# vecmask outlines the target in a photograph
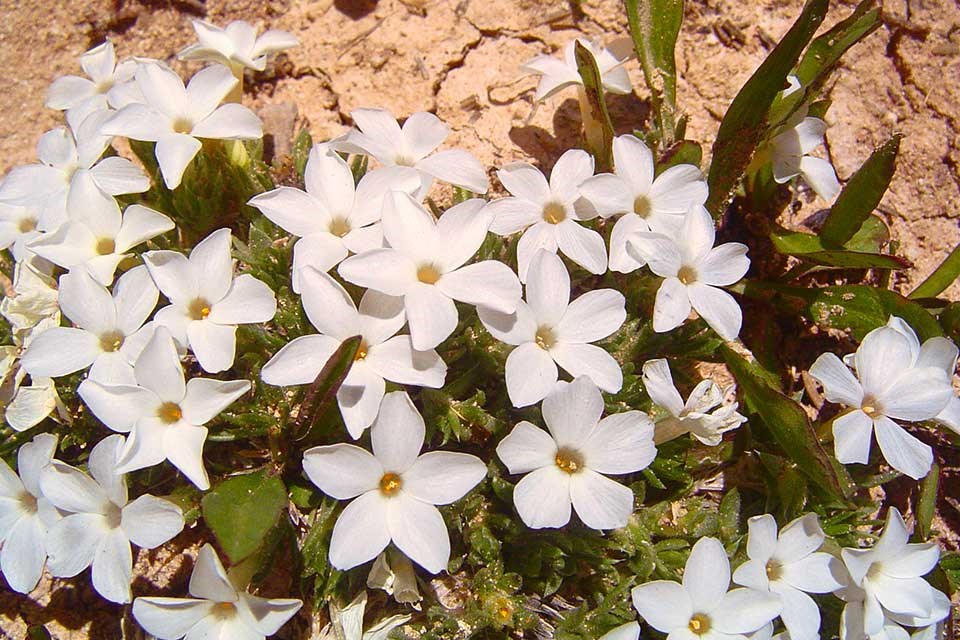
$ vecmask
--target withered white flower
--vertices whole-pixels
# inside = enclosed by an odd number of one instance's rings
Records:
[[[564,45],[562,59],[547,55],[539,55],[520,66],[520,70],[541,76],[534,99],[541,101],[569,86],[582,86],[583,82],[578,72],[575,56],[575,45],[577,41],[594,55],[600,75],[603,87],[607,92],[615,94],[629,94],[632,90],[632,85],[623,63],[629,58],[632,49],[628,38],[616,41],[609,47],[604,47],[600,41],[583,38],[577,38]]]
[[[190,20],[199,41],[186,47],[178,55],[179,60],[197,60],[222,64],[230,68],[236,76],[246,67],[260,72],[265,68],[267,55],[298,46],[299,40],[289,32],[275,29],[268,30],[258,36],[253,25],[243,20],[233,21],[223,28],[203,20]]]
[[[834,200],[839,193],[841,188],[834,169],[829,161],[810,155],[812,151],[823,143],[827,125],[823,120],[813,117],[806,117],[807,109],[800,109],[780,130],[770,141],[774,180],[779,183],[785,183],[800,175],[820,197],[829,202]]]

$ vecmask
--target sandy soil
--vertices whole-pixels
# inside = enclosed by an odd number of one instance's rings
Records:
[[[318,140],[334,136],[350,125],[349,111],[359,106],[382,106],[403,117],[421,109],[435,112],[455,129],[448,143],[469,148],[490,168],[515,160],[529,160],[548,169],[563,150],[577,144],[579,111],[567,92],[535,109],[532,103],[534,79],[520,75],[517,66],[538,53],[554,52],[576,34],[611,37],[626,33],[620,3],[610,0],[281,0],[270,2],[251,0],[4,0],[0,5],[0,73],[5,89],[0,95],[0,174],[33,158],[37,136],[59,123],[59,114],[42,108],[46,86],[57,75],[79,72],[75,57],[108,37],[116,44],[120,56],[143,55],[169,60],[194,38],[187,19],[201,16],[220,24],[239,18],[296,33],[303,45],[278,59],[248,92],[247,100],[269,120],[274,131],[292,128],[292,103]],[[960,209],[960,85],[960,7],[944,0],[885,1],[886,25],[850,53],[829,94],[833,101],[826,150],[843,180],[880,144],[896,131],[906,134],[896,178],[881,207],[903,252],[917,267],[895,279],[895,286],[906,291],[933,270],[959,240]],[[680,104],[690,118],[688,136],[710,145],[726,105],[800,9],[801,0],[689,0],[678,56]],[[61,638],[120,638],[120,608],[105,606],[81,579],[72,586],[45,584],[32,600],[0,592],[0,637],[23,638],[27,624],[48,623],[54,606],[63,611],[47,626]],[[628,64],[637,94],[613,100],[614,117],[623,131],[644,125],[647,109],[636,61]],[[156,582],[185,588],[186,576],[175,560]],[[854,3],[836,0],[829,23],[845,15]],[[157,593],[146,579],[137,585],[137,594]],[[960,300],[960,283],[947,292]]]

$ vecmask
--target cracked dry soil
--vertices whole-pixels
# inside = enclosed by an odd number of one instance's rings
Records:
[[[260,112],[280,151],[293,130],[307,123],[317,141],[333,137],[350,126],[350,110],[362,106],[384,106],[400,117],[421,110],[433,111],[454,128],[447,144],[471,149],[488,168],[523,159],[548,169],[564,150],[579,143],[579,114],[572,95],[563,93],[535,109],[532,100],[535,79],[520,75],[518,65],[539,53],[556,51],[576,34],[612,38],[627,33],[620,3],[614,0],[279,0],[4,0],[0,6],[0,73],[5,89],[0,95],[0,175],[16,165],[33,161],[35,141],[43,131],[60,124],[58,113],[42,108],[46,87],[58,75],[79,72],[76,57],[108,36],[121,56],[140,55],[165,59],[182,73],[188,68],[174,60],[177,51],[194,39],[187,19],[198,16],[222,24],[237,18],[294,32],[303,45],[277,58],[248,90],[245,101]],[[832,100],[826,149],[842,181],[850,176],[873,149],[895,132],[905,133],[897,174],[880,208],[902,253],[915,268],[892,279],[893,287],[906,292],[928,275],[960,240],[960,83],[960,6],[943,0],[884,0],[885,25],[847,55],[828,92]],[[689,116],[688,137],[702,142],[708,151],[721,118],[733,96],[799,12],[802,0],[689,0],[678,48],[679,103]],[[45,624],[55,638],[112,638],[140,637],[125,608],[104,603],[83,577],[70,581],[45,580],[29,598],[0,589],[0,638],[24,638],[28,624]],[[201,535],[194,527],[165,550],[138,553],[134,594],[183,593]],[[614,118],[622,132],[644,125],[649,109],[636,61],[627,64],[637,92],[610,100]],[[786,223],[796,226],[824,204],[803,191]],[[825,28],[851,11],[855,2],[834,0]],[[946,291],[950,299],[960,299],[960,283]]]

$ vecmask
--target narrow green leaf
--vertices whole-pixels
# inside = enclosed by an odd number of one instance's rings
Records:
[[[238,563],[252,554],[260,547],[266,535],[274,526],[287,504],[287,494],[285,486],[278,476],[269,475],[265,470],[233,477],[224,481],[204,496],[201,505],[204,520],[215,536],[219,544],[233,564]]]
[[[767,114],[776,96],[786,85],[786,78],[797,62],[802,52],[824,19],[828,6],[828,0],[808,0],[801,14],[780,42],[753,74],[734,99],[721,124],[713,148],[708,182],[710,195],[706,206],[716,218],[721,214],[729,202],[767,129]]]
[[[675,48],[683,17],[684,0],[625,0],[628,22],[635,51],[649,89],[654,113],[664,146],[669,146],[676,136],[682,137],[675,125],[676,103],[676,75]]]
[[[907,296],[911,299],[934,298],[954,283],[960,275],[960,245],[958,245],[938,267],[919,285]]]
[[[656,167],[657,176],[670,167],[680,164],[690,164],[699,167],[702,160],[702,150],[699,144],[690,140],[682,140],[677,142],[662,154]]]
[[[771,242],[779,253],[797,257],[814,264],[833,267],[863,269],[874,268],[898,270],[907,268],[912,265],[906,259],[891,255],[870,252],[852,251],[845,249],[832,249],[825,247],[818,236],[800,232],[791,232],[784,229],[776,229],[770,233]]]
[[[843,468],[833,462],[818,440],[815,430],[802,406],[766,383],[762,376],[755,371],[756,365],[749,362],[724,344],[720,351],[750,406],[760,417],[784,452],[811,480],[836,498],[847,498],[853,493],[852,485]]]
[[[835,201],[821,230],[820,235],[825,245],[839,247],[849,241],[879,204],[888,187],[895,170],[895,163],[902,135],[897,134],[872,153],[870,157],[850,179]]]
[[[294,139],[291,154],[294,161],[294,166],[297,173],[300,177],[304,176],[305,169],[313,144],[312,137],[308,128],[304,128],[299,131]]]
[[[296,432],[298,437],[305,436],[318,416],[322,414],[325,407],[329,404],[349,372],[362,342],[362,337],[358,335],[345,340],[327,361],[314,381],[307,390],[296,421]]]
[[[578,71],[583,81],[587,105],[580,104],[586,138],[592,153],[597,160],[597,171],[609,171],[613,168],[612,147],[614,131],[611,119],[604,99],[601,75],[593,54],[579,42],[575,42],[574,53]]]
[[[739,534],[740,526],[741,504],[741,497],[737,488],[734,488],[727,491],[721,500],[718,510],[719,519],[719,531],[721,539],[726,543],[733,541]]]
[[[931,535],[932,522],[936,511],[939,483],[940,466],[934,462],[928,474],[922,481],[916,510],[917,516],[917,533],[918,541],[926,541]]]

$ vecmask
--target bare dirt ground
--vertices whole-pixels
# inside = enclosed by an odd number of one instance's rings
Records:
[[[175,63],[175,53],[194,39],[187,19],[202,16],[220,25],[236,18],[292,31],[303,45],[278,59],[245,96],[281,134],[291,123],[291,102],[318,141],[337,135],[350,125],[349,111],[360,106],[385,106],[401,117],[420,110],[434,111],[455,130],[448,143],[470,149],[490,168],[515,160],[529,160],[548,169],[563,150],[578,144],[579,115],[572,96],[564,92],[535,110],[532,101],[535,79],[521,76],[518,65],[539,53],[554,52],[577,34],[613,38],[627,32],[621,4],[613,0],[300,0],[47,0],[2,0],[0,16],[0,175],[18,164],[33,161],[37,136],[59,123],[59,114],[42,108],[46,87],[58,75],[79,72],[76,56],[109,37],[121,56],[151,56]],[[960,83],[960,7],[950,0],[894,0],[884,2],[885,26],[848,54],[829,95],[833,101],[826,149],[842,181],[853,173],[875,147],[897,131],[905,134],[897,174],[881,208],[904,254],[916,267],[893,280],[898,289],[907,291],[932,271],[960,239]],[[802,0],[689,0],[678,55],[680,105],[690,118],[688,136],[709,147],[729,101],[799,12]],[[31,599],[0,591],[0,637],[24,638],[27,624],[43,623],[59,638],[119,639],[122,608],[105,605],[80,579],[72,585],[45,582]],[[623,132],[644,125],[648,107],[636,61],[627,64],[637,93],[613,100],[614,118]],[[158,576],[135,584],[136,595],[154,594],[169,583],[184,592],[187,578],[178,559],[140,553],[143,566],[157,567]],[[828,24],[848,14],[854,2],[836,0]],[[960,300],[960,284],[953,284],[947,295]],[[810,202],[805,211],[824,203]]]

